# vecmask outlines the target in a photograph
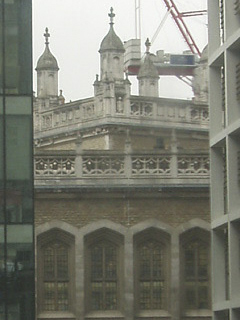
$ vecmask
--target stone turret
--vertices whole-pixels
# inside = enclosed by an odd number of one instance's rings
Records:
[[[45,49],[43,53],[38,60],[36,69],[37,73],[37,98],[42,98],[57,97],[58,95],[58,71],[59,69],[58,64],[56,59],[52,54],[49,48],[49,39],[50,35],[48,31],[48,28],[46,28],[44,36],[45,36]]]
[[[194,101],[197,103],[201,102],[206,103],[208,102],[208,46],[207,46],[203,49],[202,53],[198,66],[194,71],[193,83]]]
[[[143,63],[140,68],[137,78],[139,81],[139,95],[141,96],[145,96],[158,97],[159,95],[158,85],[159,77],[157,68],[154,65],[149,51],[150,45],[149,39],[147,39],[145,43],[146,47],[146,49],[145,58]]]
[[[122,42],[115,32],[113,26],[113,19],[115,15],[113,12],[113,8],[111,8],[109,16],[110,18],[110,28],[108,34],[104,38],[101,43],[99,51],[100,55],[100,66],[101,70],[100,79],[102,80],[107,78],[110,79],[124,79],[124,54],[125,50]]]
[[[100,78],[98,74],[94,83],[94,92],[95,98],[96,108],[100,110],[104,110],[105,114],[113,114],[117,113],[121,114],[125,112],[129,103],[130,92],[130,88],[131,84],[127,76],[124,79],[124,54],[125,50],[122,42],[115,32],[113,26],[113,19],[115,15],[113,12],[113,8],[111,8],[109,13],[110,21],[110,27],[109,31],[102,41],[100,47],[99,51],[100,55]]]

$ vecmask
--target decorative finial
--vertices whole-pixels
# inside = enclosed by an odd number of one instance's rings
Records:
[[[48,38],[49,40],[50,35],[48,31],[48,28],[46,27],[44,35],[45,39],[45,44],[48,45],[49,43]]]
[[[115,16],[114,12],[113,14],[113,9],[111,6],[110,11],[111,12],[107,15],[110,17],[110,25],[113,25],[113,19]]]
[[[148,37],[145,43],[146,49],[146,53],[149,53],[150,48],[151,44],[149,40],[149,39]]]

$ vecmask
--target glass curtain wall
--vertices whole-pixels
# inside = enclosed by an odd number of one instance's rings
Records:
[[[0,0],[0,320],[33,320],[35,316],[34,307],[34,258],[33,225],[33,199],[32,148],[32,35],[32,27],[32,0]]]

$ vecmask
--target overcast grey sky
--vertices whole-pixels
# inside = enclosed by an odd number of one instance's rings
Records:
[[[99,73],[99,47],[102,40],[109,30],[109,19],[108,14],[111,6],[114,10],[115,16],[114,27],[117,35],[124,41],[135,38],[135,0],[33,0],[33,35],[34,55],[33,59],[34,69],[36,66],[37,60],[44,50],[44,39],[43,34],[46,27],[49,27],[50,37],[50,49],[53,54],[57,58],[60,69],[59,74],[59,89],[62,89],[67,101],[89,97],[93,95],[93,83],[95,79],[95,75]],[[141,0],[141,28],[142,50],[144,53],[144,42],[148,36],[151,40],[160,23],[163,19],[167,11],[163,0]],[[171,53],[180,53],[188,48],[174,22],[170,14],[151,48],[151,52],[155,53],[158,50],[164,50]],[[186,85],[176,79],[172,79],[161,77],[160,82],[160,96],[165,96],[181,98],[191,98],[192,92]],[[202,50],[207,43],[207,16],[199,16],[191,18],[189,17],[184,20],[191,32],[199,48]],[[207,0],[174,0],[180,12],[196,10],[206,9],[207,5]],[[130,77],[130,80],[133,84],[132,94],[137,94],[136,81],[134,78]],[[34,88],[36,92],[36,72],[34,72]],[[173,85],[177,90],[172,90]]]

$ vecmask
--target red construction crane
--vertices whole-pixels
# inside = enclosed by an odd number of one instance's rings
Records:
[[[197,54],[200,58],[201,52],[198,47],[192,36],[183,19],[183,17],[188,17],[192,16],[203,15],[207,13],[207,10],[192,11],[186,12],[179,12],[179,11],[175,4],[173,0],[163,0],[168,10],[171,14],[177,26],[185,40],[189,48],[193,54]]]
[[[167,8],[167,12],[156,31],[152,39],[152,43],[155,40],[159,32],[166,20],[169,14],[172,16],[177,26],[188,46],[192,54],[192,58],[190,55],[186,54],[175,55],[169,54],[170,59],[167,63],[155,61],[155,64],[158,69],[159,75],[174,75],[188,84],[192,82],[186,77],[194,75],[195,63],[194,55],[195,56],[201,57],[201,53],[188,28],[183,19],[185,17],[189,17],[203,15],[207,13],[207,10],[190,11],[186,12],[180,12],[174,2],[174,0],[163,0]],[[137,75],[141,64],[141,60],[133,56],[133,57],[126,60],[126,68],[128,71],[129,75]],[[141,38],[140,21],[140,0],[135,0],[136,26],[136,39],[138,35]],[[138,12],[139,16],[137,19],[137,13]],[[136,52],[136,48],[132,51]],[[140,49],[140,42],[139,44],[139,51]]]

